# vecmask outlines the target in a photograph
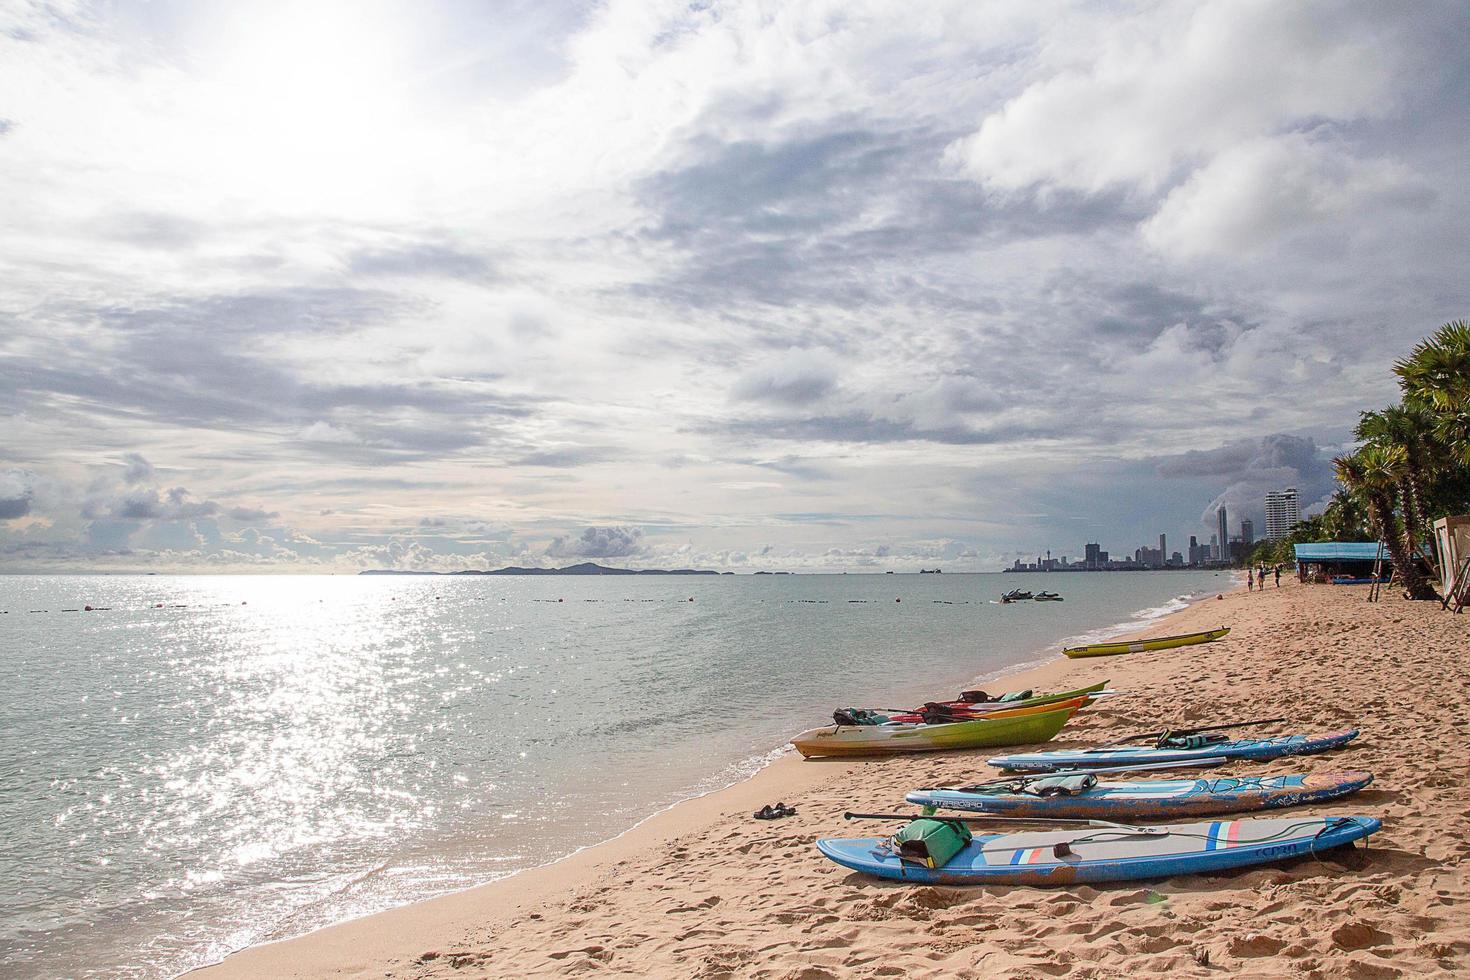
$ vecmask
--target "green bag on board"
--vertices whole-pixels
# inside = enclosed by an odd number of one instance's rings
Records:
[[[931,869],[942,867],[964,848],[972,839],[972,832],[966,823],[926,818],[921,818],[909,823],[893,837],[896,850],[901,860],[917,863]]]

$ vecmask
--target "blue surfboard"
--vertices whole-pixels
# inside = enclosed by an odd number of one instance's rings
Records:
[[[824,856],[850,869],[884,878],[927,884],[962,885],[1053,885],[1158,878],[1187,874],[1215,872],[1306,857],[1364,838],[1380,829],[1381,821],[1368,817],[1300,817],[1199,822],[1140,828],[1105,827],[977,836],[943,867],[932,869],[900,859],[887,838],[821,839],[816,844]]]
[[[1339,747],[1357,737],[1359,730],[1354,729],[1331,733],[1287,736],[1264,739],[1243,739],[1216,743],[1197,749],[1162,749],[1149,746],[1125,746],[1101,749],[1061,750],[1000,756],[988,760],[989,765],[1012,771],[1042,771],[1183,762],[1219,758],[1263,761],[1286,756],[1312,754]]]
[[[1171,780],[1103,781],[1075,795],[1040,796],[1002,786],[926,789],[906,794],[910,803],[944,809],[1008,815],[1074,819],[1096,819],[1129,822],[1140,819],[1176,820],[1319,803],[1354,793],[1370,784],[1374,777],[1369,772],[1350,771],[1303,774],[1268,775]]]

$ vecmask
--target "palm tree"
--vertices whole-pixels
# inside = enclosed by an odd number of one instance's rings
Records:
[[[1333,461],[1339,480],[1365,500],[1370,520],[1387,551],[1393,568],[1409,599],[1437,599],[1438,595],[1413,562],[1410,551],[1406,549],[1393,504],[1393,493],[1402,477],[1405,466],[1403,448],[1394,446],[1367,445],[1352,454],[1338,457]]]
[[[1404,520],[1405,547],[1412,553],[1416,552],[1418,540],[1432,540],[1432,530],[1427,521],[1424,507],[1426,482],[1437,467],[1438,457],[1432,434],[1433,420],[1424,408],[1392,405],[1379,412],[1362,412],[1355,433],[1358,439],[1374,445],[1403,448],[1403,475],[1398,488]]]
[[[1462,319],[1444,324],[1435,334],[1418,344],[1408,356],[1395,364],[1394,371],[1399,378],[1406,404],[1427,411],[1433,421],[1433,429],[1436,438],[1460,464],[1470,465],[1470,324]]]
[[[1322,531],[1327,540],[1358,540],[1368,537],[1370,533],[1365,526],[1365,517],[1359,499],[1343,487],[1339,487],[1334,493],[1327,507],[1322,514]]]

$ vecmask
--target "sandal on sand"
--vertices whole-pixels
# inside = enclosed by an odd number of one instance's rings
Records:
[[[774,805],[765,805],[753,814],[754,819],[771,820],[789,816],[794,816],[796,812],[795,808],[787,807],[782,801]]]

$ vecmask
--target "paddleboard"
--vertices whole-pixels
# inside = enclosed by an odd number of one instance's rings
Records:
[[[1087,750],[1062,750],[1001,756],[987,760],[989,765],[1008,770],[1033,771],[1178,762],[1220,757],[1234,759],[1263,761],[1291,755],[1314,754],[1344,745],[1359,735],[1357,728],[1333,733],[1285,736],[1265,739],[1243,739],[1217,743],[1196,749],[1160,749],[1149,746],[1132,746]]]
[[[1104,781],[1074,796],[1042,796],[1009,790],[1006,786],[918,790],[905,796],[910,803],[944,809],[1021,816],[1104,820],[1128,822],[1140,819],[1186,819],[1229,813],[1273,809],[1322,802],[1355,793],[1373,782],[1372,773],[1358,771],[1168,780]]]
[[[1369,836],[1381,827],[1380,820],[1364,816],[1303,818],[1266,818],[1201,822],[1126,829],[1103,827],[977,836],[943,867],[932,869],[900,860],[885,838],[821,839],[816,843],[822,854],[840,865],[878,877],[927,884],[960,885],[978,884],[1063,886],[1078,883],[1160,878],[1186,874],[1209,873],[1315,855]]]

